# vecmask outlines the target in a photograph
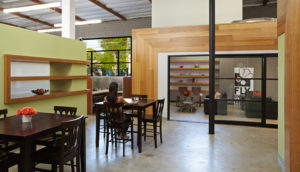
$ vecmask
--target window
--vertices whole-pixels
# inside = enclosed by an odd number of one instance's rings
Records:
[[[131,53],[132,48],[131,43],[131,37],[117,37],[115,38],[109,38],[89,39],[83,40],[87,45],[87,59],[90,60],[91,64],[88,69],[88,73],[92,76],[131,76],[132,67],[131,58],[132,60]]]

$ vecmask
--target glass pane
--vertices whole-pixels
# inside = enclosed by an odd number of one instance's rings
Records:
[[[94,64],[93,67],[93,76],[118,76],[117,65],[118,64]]]
[[[267,99],[266,98],[267,103],[266,106],[266,110],[267,124],[277,124],[278,114],[278,81],[276,80],[268,80],[267,83],[267,91],[266,95]]]
[[[93,56],[93,63],[106,63],[117,62],[118,60],[118,52],[116,51],[106,51],[104,52],[91,52]]]
[[[249,100],[253,99],[253,97],[257,96],[261,96],[261,80],[238,79],[216,79],[215,81],[216,85],[215,90],[219,92],[219,94],[215,96],[217,97],[215,98],[219,98],[223,96],[223,98],[230,99],[245,100]]]
[[[119,75],[122,76],[131,76],[131,63],[120,63],[119,68],[120,66]]]
[[[247,57],[249,58],[244,57],[246,58],[216,58],[216,68],[219,68],[219,77],[224,78],[233,78],[237,77],[246,78],[261,78],[261,58]]]
[[[261,122],[261,102],[241,101],[217,101],[216,110],[217,111],[215,117],[216,120],[221,120],[240,121],[257,122]],[[209,100],[204,100],[207,101]]]
[[[278,78],[278,58],[267,58],[267,78]]]
[[[131,38],[109,38],[107,39],[100,39],[86,40],[82,41],[85,42],[88,50],[122,50],[131,49]]]
[[[122,62],[131,62],[131,51],[120,51],[119,54],[119,61]]]

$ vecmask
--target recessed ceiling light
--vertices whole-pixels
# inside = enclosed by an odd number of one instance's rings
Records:
[[[45,33],[55,32],[59,32],[62,31],[62,28],[58,28],[56,29],[46,29],[38,30],[38,32]]]
[[[100,23],[103,21],[99,19],[96,19],[94,20],[81,21],[75,22],[75,25],[82,25],[93,24]],[[62,27],[62,26],[61,22],[60,24],[54,24],[55,27]]]
[[[61,3],[59,2],[54,2],[56,3],[51,3],[36,5],[22,7],[14,8],[4,9],[3,12],[6,13],[21,12],[23,12],[35,10],[48,9],[46,8],[60,7],[61,5]]]

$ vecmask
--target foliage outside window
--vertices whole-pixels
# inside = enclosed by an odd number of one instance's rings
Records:
[[[126,37],[122,38],[108,38],[102,39],[84,40],[87,44],[87,59],[92,62],[88,69],[88,73],[91,74],[92,69],[92,76],[130,76],[131,74],[131,37]]]

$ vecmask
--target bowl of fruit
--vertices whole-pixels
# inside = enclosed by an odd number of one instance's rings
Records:
[[[32,92],[33,93],[37,95],[43,95],[49,91],[50,90],[40,88],[40,89],[31,90]]]

